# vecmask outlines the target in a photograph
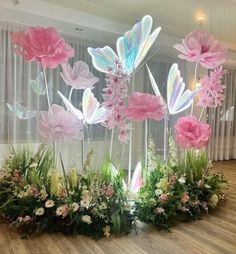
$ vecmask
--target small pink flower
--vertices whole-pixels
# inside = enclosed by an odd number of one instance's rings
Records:
[[[12,33],[11,38],[13,43],[16,44],[16,53],[22,56],[25,61],[30,61],[34,60],[40,62],[43,67],[56,68],[59,64],[67,62],[69,57],[71,57],[74,55],[74,51],[64,40],[58,33],[55,28],[51,27],[46,28],[38,26],[34,27],[29,25],[24,31],[20,32],[16,32]]]
[[[50,107],[49,111],[41,111],[40,114],[38,122],[38,130],[41,136],[45,139],[51,141],[66,139],[70,139],[74,138],[81,137],[82,133],[83,124],[70,112],[65,111],[63,107],[62,107],[58,105],[54,104]]]
[[[81,61],[76,61],[73,66],[73,68],[71,67],[69,63],[63,64],[61,64],[63,70],[60,74],[63,79],[67,85],[71,86],[75,89],[84,89],[88,88],[92,89],[94,84],[98,82],[100,80],[92,74],[89,70],[89,68],[87,64],[85,62]]]
[[[28,190],[29,194],[30,195],[36,198],[38,197],[40,193],[38,189],[33,185],[31,185]]]
[[[168,199],[168,195],[166,194],[161,194],[159,197],[160,201],[162,202],[166,202]]]
[[[215,38],[211,35],[210,35],[203,31],[202,31],[197,30],[190,33],[182,40],[182,44],[178,44],[173,47],[182,53],[179,56],[179,58],[184,59],[190,62],[197,62],[197,61],[204,67],[209,69],[213,69],[224,63],[225,61],[227,49],[224,45],[220,45]]]
[[[105,195],[109,198],[111,198],[113,196],[114,192],[113,186],[112,185],[108,185],[106,189],[106,191]]]
[[[184,203],[188,202],[190,199],[189,194],[188,196],[188,192],[184,192],[181,198],[181,202]]]
[[[157,207],[155,210],[156,213],[159,214],[164,214],[164,208],[160,207]]]
[[[128,101],[128,105],[125,110],[125,115],[126,113],[127,118],[139,121],[142,121],[148,119],[152,119],[159,120],[163,118],[164,116],[165,111],[165,107],[162,101],[161,97],[152,95],[147,93],[134,92],[129,98]]]
[[[203,77],[204,78],[200,80],[201,86],[201,87],[198,92],[199,96],[199,101],[197,105],[204,107],[214,107],[214,108],[221,104],[221,103],[224,99],[223,90],[225,86],[221,84],[222,79],[224,75],[226,72],[223,68],[222,66],[221,66],[210,72],[209,76],[207,75]]]
[[[177,180],[177,175],[175,174],[173,174],[169,176],[168,180],[170,184],[174,184]]]
[[[209,125],[206,123],[200,121],[195,117],[190,115],[182,117],[179,117],[176,124],[175,125],[176,136],[176,140],[179,146],[183,148],[191,148],[199,149],[204,147],[208,145],[209,139],[211,133],[211,129]]]

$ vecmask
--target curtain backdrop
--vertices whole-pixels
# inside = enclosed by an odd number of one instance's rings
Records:
[[[211,141],[209,145],[209,150],[210,158],[215,161],[219,160],[223,160],[236,159],[236,110],[235,112],[236,104],[236,70],[226,69],[227,73],[224,78],[223,83],[225,87],[224,93],[225,99],[221,105],[215,109],[208,109],[208,120],[212,128],[212,136]]]
[[[47,105],[46,96],[40,96],[35,94],[29,84],[29,79],[35,79],[41,70],[40,65],[35,62],[25,62],[22,57],[15,54],[13,46],[10,39],[10,32],[22,30],[26,27],[24,25],[4,21],[0,21],[0,152],[4,152],[9,144],[16,144],[29,143],[33,146],[41,142],[37,129],[37,118],[26,120],[19,120],[6,106],[7,102],[13,104],[19,103],[28,109],[38,111],[43,110],[47,110]],[[102,90],[105,85],[104,75],[93,68],[90,57],[87,52],[87,47],[104,47],[106,43],[86,40],[63,33],[64,39],[75,49],[75,55],[70,61],[71,64],[78,60],[83,60],[88,64],[90,69],[100,80],[95,86],[94,93],[98,100],[102,102]],[[172,63],[178,61],[183,78],[185,79],[186,73],[185,63],[179,59],[163,56],[159,53],[147,63],[157,82],[162,93],[166,94],[166,82],[169,69]],[[92,145],[96,148],[95,160],[97,166],[103,160],[109,149],[110,139],[110,131],[99,125],[91,127],[91,136],[90,141],[85,143],[85,154],[88,150],[88,147]],[[66,166],[81,165],[82,157],[82,152],[81,141],[76,140],[71,142],[64,142],[62,145],[62,153]],[[133,134],[132,169],[138,161],[143,158],[144,150],[144,125],[141,123],[133,123]],[[47,70],[47,79],[52,81],[53,85],[53,89],[52,93],[53,103],[64,105],[57,94],[57,90],[59,90],[68,97],[70,87],[66,85],[60,76],[61,66],[53,70]],[[149,133],[152,137],[157,145],[158,150],[161,156],[163,152],[164,121],[149,121]],[[145,65],[144,65],[135,76],[134,81],[135,91],[147,91],[153,93],[148,77]],[[123,147],[117,139],[116,134],[113,151],[113,158],[118,161],[121,156]],[[72,97],[72,103],[77,107],[81,106],[81,102],[82,90],[74,90]],[[124,166],[127,167],[128,161],[128,144],[124,146]],[[176,119],[172,118],[172,125]]]

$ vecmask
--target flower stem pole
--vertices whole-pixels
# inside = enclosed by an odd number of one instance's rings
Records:
[[[168,146],[169,130],[169,115],[168,110],[166,110],[164,122],[164,161],[167,161],[168,153]]]
[[[47,68],[43,67],[44,83],[45,81],[46,90],[46,94],[49,110],[51,105],[51,103],[50,105],[49,92],[48,85],[46,75],[46,69]]]
[[[194,77],[194,93],[196,91],[196,87],[197,77],[197,71],[199,63],[199,61],[197,61],[195,66]],[[194,105],[194,98],[191,106],[191,115],[193,115]]]
[[[201,112],[199,117],[199,121],[200,121],[203,115],[205,109],[204,106]]]
[[[146,118],[145,123],[145,167],[147,170],[147,164],[148,150],[148,121]]]
[[[128,185],[129,185],[131,181],[131,177],[132,163],[132,123],[133,123],[131,120],[131,127],[129,141],[129,153],[128,168]],[[134,82],[135,80],[133,75],[132,80],[132,94],[134,91]]]
[[[114,132],[114,128],[112,128],[111,136],[110,145],[110,149],[109,154],[111,160],[112,157],[112,150],[113,146]]]

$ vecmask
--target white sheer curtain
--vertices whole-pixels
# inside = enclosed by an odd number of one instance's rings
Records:
[[[226,87],[224,91],[225,100],[223,101],[222,105],[214,109],[208,109],[208,120],[212,128],[212,136],[211,141],[209,145],[209,150],[210,158],[215,161],[222,160],[236,159],[236,110],[235,112],[236,104],[236,70],[231,69],[227,68],[227,73],[224,78],[223,83]]]
[[[29,79],[35,79],[41,70],[40,65],[35,62],[25,62],[22,57],[15,54],[13,46],[10,39],[10,32],[15,31],[23,30],[25,25],[4,21],[0,21],[0,153],[4,152],[9,146],[9,144],[30,143],[36,146],[40,143],[40,138],[37,132],[37,119],[23,120],[17,118],[16,115],[9,111],[5,104],[8,102],[14,105],[18,102],[28,109],[38,111],[43,110],[47,110],[47,105],[46,96],[40,96],[35,94],[32,90],[29,83]],[[75,56],[70,61],[71,64],[78,60],[83,60],[88,64],[90,69],[101,81],[95,85],[94,93],[98,100],[102,102],[102,90],[105,85],[104,75],[93,68],[90,57],[87,52],[87,46],[96,47],[105,46],[106,42],[102,43],[86,40],[63,33],[65,39],[75,50]],[[185,63],[175,58],[162,56],[160,51],[156,57],[148,62],[148,64],[163,94],[166,92],[166,82],[169,69],[172,63],[178,62],[185,80],[186,72]],[[110,138],[110,131],[100,125],[92,126],[91,133],[92,137],[89,142],[85,142],[85,154],[88,150],[91,145],[96,147],[95,160],[97,166],[103,160],[109,150]],[[64,142],[62,145],[62,153],[64,161],[67,167],[75,165],[80,166],[82,159],[82,153],[81,142],[78,140],[70,142]],[[133,129],[132,169],[138,161],[143,158],[144,152],[144,134],[144,127],[142,123],[134,123]],[[47,70],[47,76],[48,80],[52,79],[53,85],[53,103],[64,105],[55,91],[59,90],[67,96],[68,96],[70,88],[64,82],[59,74],[61,69],[59,67],[53,70]],[[156,142],[160,155],[163,154],[163,122],[149,121],[149,134],[153,137]],[[153,92],[149,82],[145,65],[144,65],[135,76],[135,90],[140,91]],[[117,134],[115,140],[113,147],[113,159],[118,162],[121,156],[123,147],[117,139]],[[81,101],[81,90],[74,90],[72,97],[72,101],[75,106],[79,108]],[[128,144],[124,146],[123,166],[127,168],[128,162],[128,153],[129,149]],[[172,118],[172,125],[175,121]]]

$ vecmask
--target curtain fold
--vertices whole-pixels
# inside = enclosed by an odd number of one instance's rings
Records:
[[[225,160],[236,159],[236,110],[235,112],[236,104],[236,70],[226,68],[227,72],[224,78],[222,83],[225,87],[224,93],[225,99],[222,104],[222,105],[214,109],[208,109],[208,121],[211,126],[212,130],[212,135],[211,140],[209,146],[209,154],[211,159],[215,161],[221,160]]]

